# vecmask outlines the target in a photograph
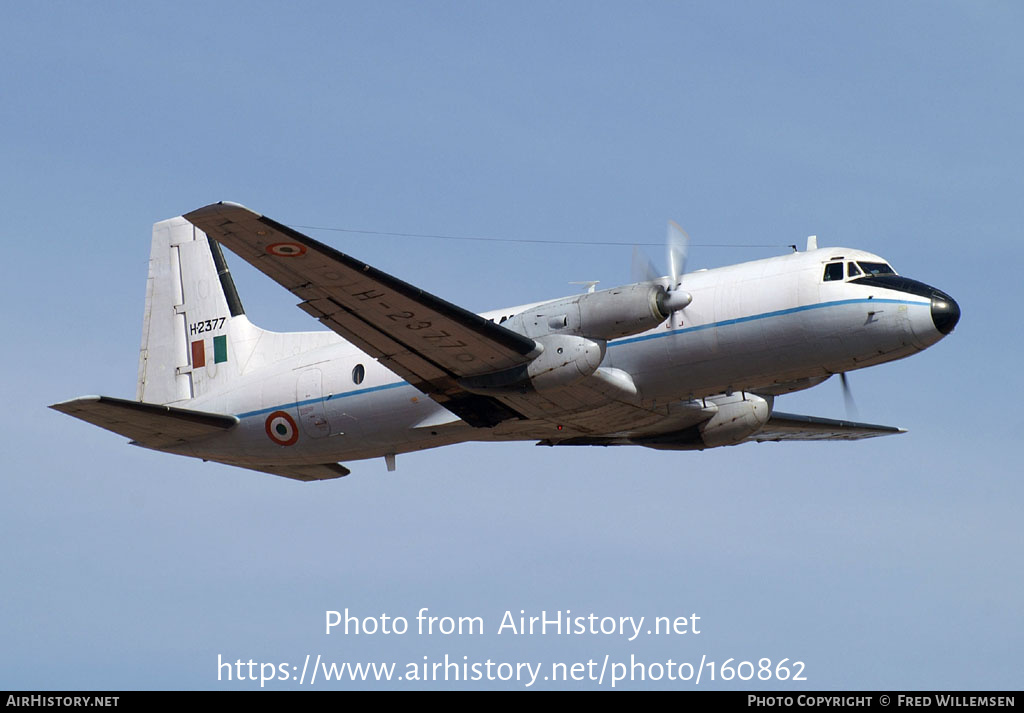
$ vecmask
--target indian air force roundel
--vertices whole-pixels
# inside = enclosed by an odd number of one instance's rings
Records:
[[[296,243],[275,243],[266,246],[266,252],[272,255],[280,257],[295,257],[300,256],[306,253],[306,246]]]
[[[284,411],[275,411],[268,416],[265,422],[265,429],[267,434],[272,441],[279,445],[286,446],[291,446],[297,442],[299,435],[296,424],[292,417]]]

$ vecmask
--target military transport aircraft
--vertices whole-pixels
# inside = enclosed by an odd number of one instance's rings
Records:
[[[673,450],[697,450],[752,441],[858,439],[903,432],[898,428],[773,412],[775,397],[817,385],[834,374],[907,357],[949,335],[961,314],[952,297],[923,283],[897,275],[884,258],[849,248],[818,248],[813,238],[802,252],[683,275],[677,258],[668,277],[475,315],[242,206],[224,201],[154,225],[135,400],[89,395],[51,407],[129,438],[136,445],[306,481],[335,478],[351,472],[339,462],[382,457],[391,471],[397,454],[468,441],[530,440],[546,446],[634,445]],[[279,283],[300,299],[299,307],[332,331],[274,334],[248,321],[219,246],[223,245]]]

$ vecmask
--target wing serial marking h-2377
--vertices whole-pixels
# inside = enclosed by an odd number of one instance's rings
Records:
[[[776,396],[817,385],[834,374],[907,357],[932,345],[951,332],[961,315],[957,303],[946,293],[895,273],[883,258],[856,249],[818,248],[812,239],[806,251],[678,276],[658,277],[629,285],[476,315],[237,204],[218,203],[154,225],[135,400],[90,395],[51,406],[55,409],[130,438],[137,445],[302,480],[323,480],[350,473],[340,462],[383,457],[391,471],[397,454],[469,441],[530,440],[542,445],[634,445],[673,450],[697,450],[752,441],[858,439],[903,432],[897,428],[774,412]],[[274,334],[248,321],[219,246],[223,245],[298,297],[299,307],[331,330]]]

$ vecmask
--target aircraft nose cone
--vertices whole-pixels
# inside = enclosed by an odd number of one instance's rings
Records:
[[[960,319],[961,313],[959,306],[950,296],[940,292],[937,292],[932,295],[931,302],[931,314],[933,322],[937,330],[944,335],[950,334]]]

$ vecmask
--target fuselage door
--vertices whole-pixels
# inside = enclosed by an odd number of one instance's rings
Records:
[[[311,438],[319,438],[329,435],[330,429],[323,398],[322,373],[320,369],[312,368],[303,371],[299,374],[296,393],[299,422],[304,433]]]

